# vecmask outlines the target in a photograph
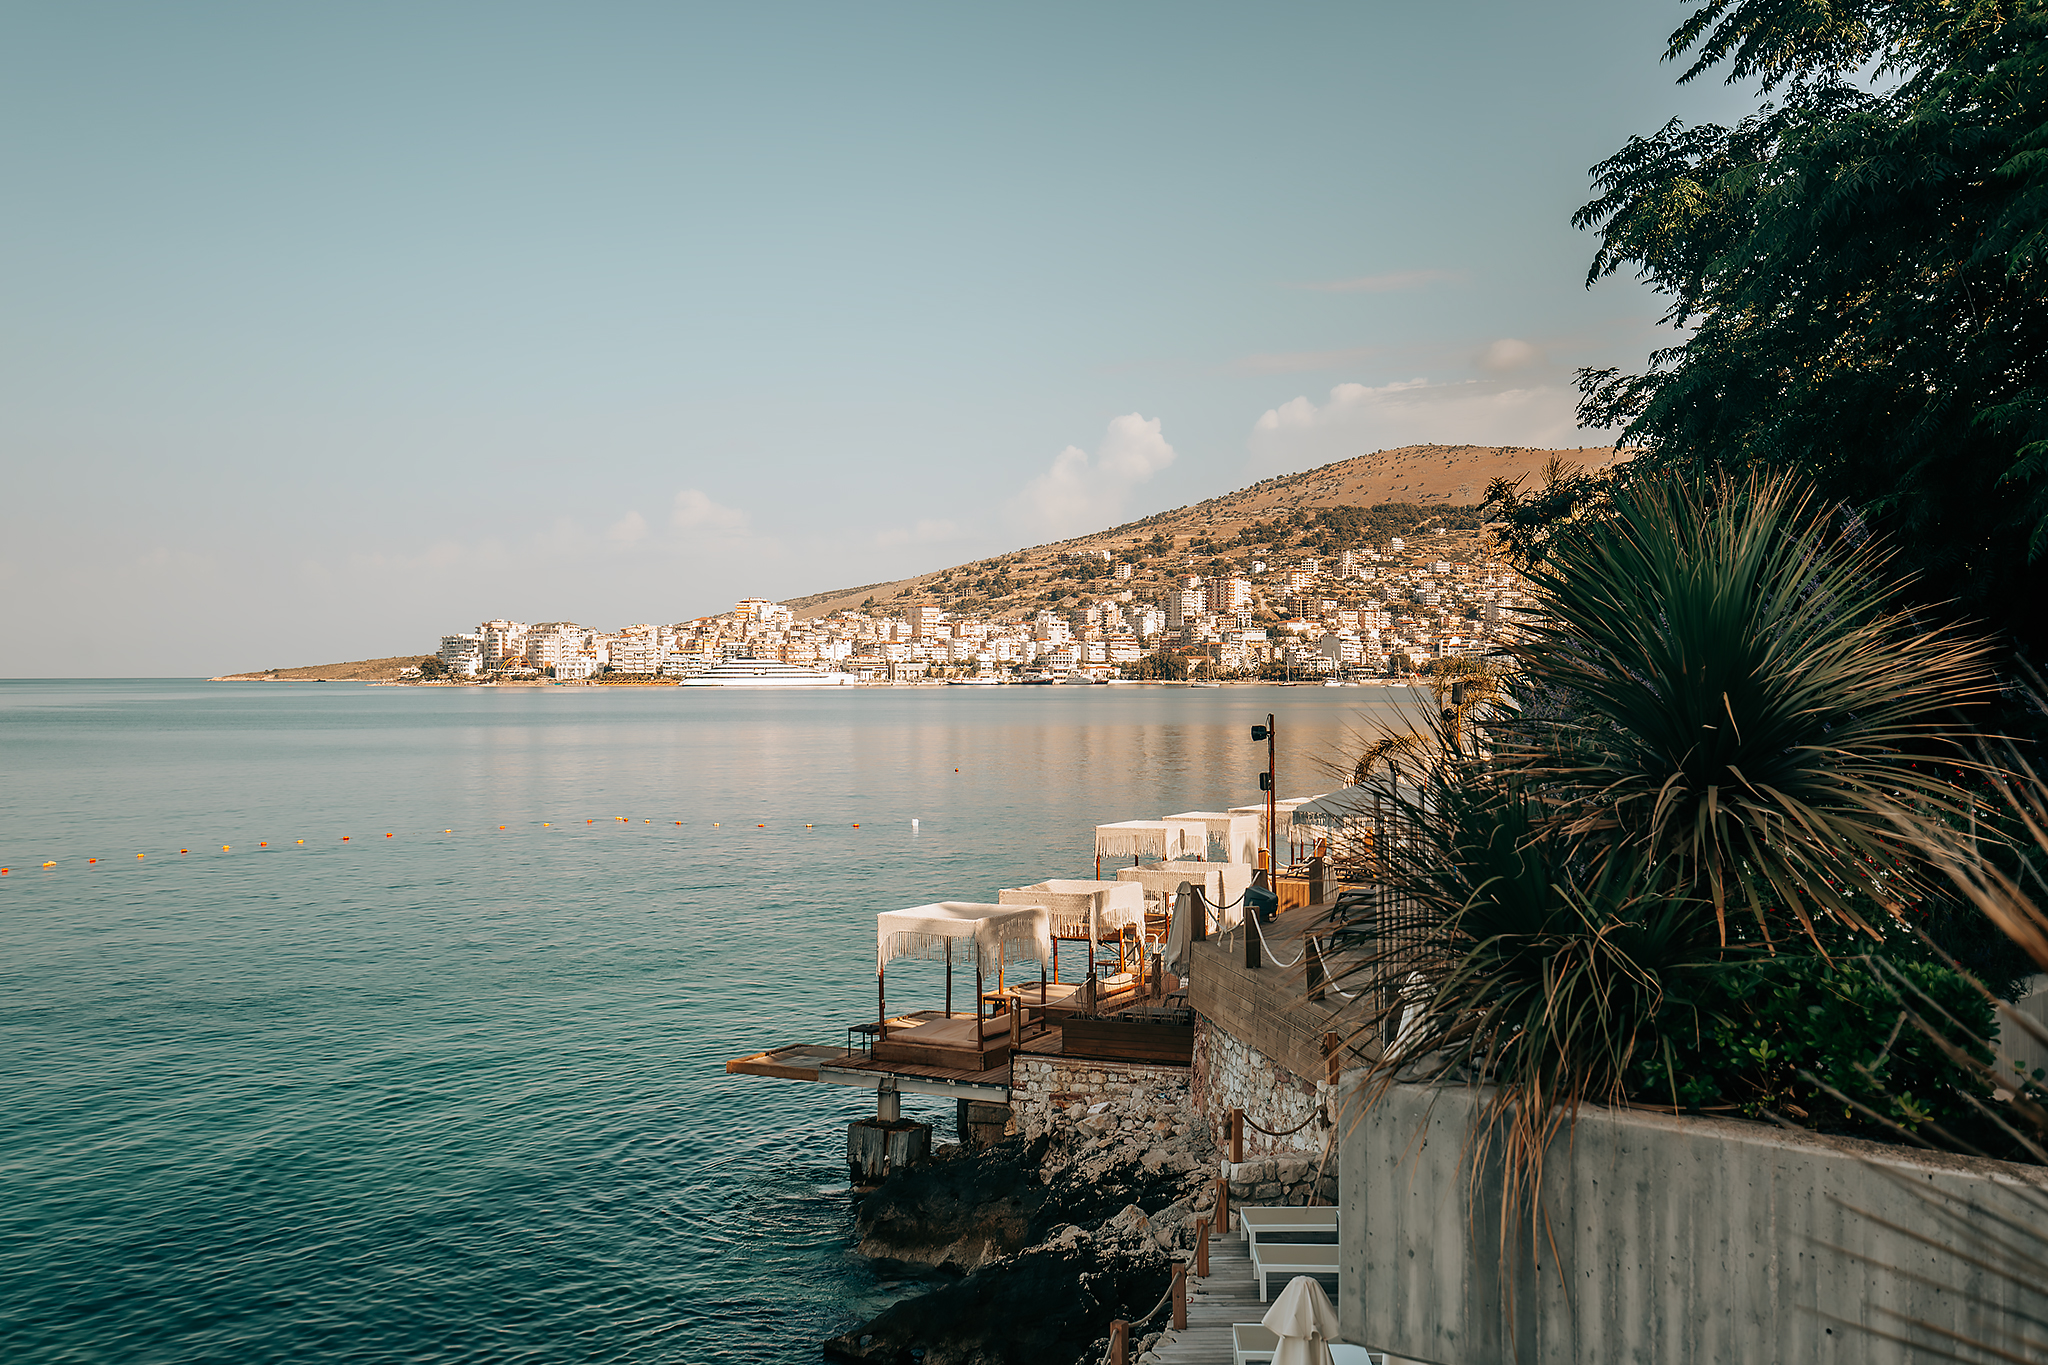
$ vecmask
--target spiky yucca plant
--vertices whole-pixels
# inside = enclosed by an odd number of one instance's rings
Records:
[[[1622,1100],[1628,1069],[1659,1044],[1658,1029],[1700,1030],[1731,996],[1711,986],[1760,952],[1822,952],[1818,914],[1882,939],[1855,904],[1896,905],[1928,865],[1897,819],[1967,820],[1970,801],[1926,756],[1956,749],[1967,730],[1954,711],[1990,689],[1984,644],[1926,630],[1893,608],[1880,548],[1843,541],[1802,487],[1784,478],[1705,484],[1654,483],[1616,490],[1606,518],[1571,526],[1532,574],[1539,605],[1500,700],[1428,716],[1430,764],[1399,758],[1401,770],[1425,774],[1420,789],[1389,784],[1404,829],[1381,851],[1387,886],[1372,950],[1352,959],[1349,980],[1362,983],[1360,1029],[1379,1043],[1376,1085],[1434,1073],[1493,1085],[1491,1136],[1502,1143],[1509,1188],[1502,1216],[1531,1215],[1548,1143],[1581,1103]],[[1731,933],[1730,906],[1746,911],[1757,929]]]
[[[1556,811],[1558,837],[1583,854],[1614,850],[1663,866],[1710,905],[1724,943],[1731,904],[1748,912],[1769,939],[1775,914],[1788,914],[1811,936],[1816,912],[1868,929],[1850,901],[1855,889],[1894,904],[1914,852],[1893,825],[1901,804],[1958,815],[1966,804],[1953,784],[1908,760],[1948,751],[1967,735],[1957,709],[1991,691],[1986,643],[1939,631],[1896,608],[1883,548],[1845,540],[1809,492],[1788,477],[1756,477],[1693,485],[1672,478],[1616,490],[1607,516],[1572,527],[1530,576],[1539,598],[1536,618],[1517,656],[1537,698],[1562,699],[1562,714],[1553,720],[1507,719],[1492,728],[1504,762],[1519,771]]]

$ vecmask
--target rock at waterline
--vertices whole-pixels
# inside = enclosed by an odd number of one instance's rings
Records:
[[[1111,1320],[1157,1301],[1171,1283],[1168,1259],[1153,1243],[1153,1255],[1133,1258],[1117,1243],[1076,1237],[1070,1243],[1039,1246],[920,1297],[897,1303],[872,1321],[824,1344],[824,1359],[849,1365],[1058,1365],[1079,1359],[1092,1343],[1104,1338]]]
[[[1048,1158],[1045,1142],[1013,1142],[974,1152],[955,1151],[950,1158],[898,1175],[861,1198],[856,1206],[857,1250],[885,1274],[963,1274],[1052,1237],[1063,1224],[1094,1225],[1129,1205],[1161,1210],[1186,1197],[1189,1163],[1146,1160],[1136,1163],[1090,1162],[1086,1173]]]

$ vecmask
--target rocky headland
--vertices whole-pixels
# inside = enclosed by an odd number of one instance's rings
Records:
[[[930,1276],[935,1287],[824,1343],[825,1359],[848,1365],[1091,1365],[1101,1360],[1113,1319],[1135,1320],[1153,1309],[1169,1289],[1173,1256],[1192,1247],[1196,1221],[1211,1212],[1217,1166],[1206,1128],[1184,1109],[1185,1095],[1156,1095],[1136,1087],[1126,1097],[1068,1106],[1043,1135],[1016,1137],[979,1150],[941,1146],[928,1166],[896,1176],[858,1199],[856,1249],[888,1274]],[[1166,1321],[1162,1310],[1136,1329],[1136,1352],[1150,1345]]]

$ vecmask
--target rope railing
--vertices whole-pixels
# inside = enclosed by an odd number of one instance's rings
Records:
[[[1174,1285],[1171,1279],[1168,1288],[1151,1310],[1140,1318],[1124,1321],[1121,1325],[1126,1347],[1130,1338],[1136,1331],[1149,1323],[1173,1298]],[[1100,1365],[1115,1365],[1118,1342],[1117,1324],[1112,1324],[1112,1330]]]
[[[1277,1131],[1269,1129],[1244,1116],[1243,1121],[1245,1125],[1265,1135],[1277,1138],[1288,1136],[1300,1131],[1316,1120],[1320,1115],[1320,1106],[1318,1109],[1311,1112],[1302,1122],[1287,1130]]]
[[[1279,967],[1290,968],[1299,964],[1306,955],[1306,947],[1291,961],[1281,961],[1271,950],[1270,941],[1265,938],[1256,914],[1249,914],[1244,918],[1253,925],[1254,932],[1258,935],[1262,950]]]

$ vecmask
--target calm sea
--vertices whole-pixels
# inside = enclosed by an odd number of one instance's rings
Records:
[[[1281,715],[1283,796],[1327,789],[1310,763],[1394,707],[1379,689],[951,688],[772,693],[673,689],[402,689],[337,684],[0,682],[0,924],[0,1360],[46,1362],[790,1361],[916,1286],[880,1281],[849,1254],[843,1130],[873,1099],[830,1087],[725,1076],[726,1059],[788,1041],[835,1041],[873,1009],[873,914],[939,899],[993,900],[999,887],[1089,871],[1094,823],[1254,801],[1262,754],[1246,727]],[[909,971],[892,977],[891,1006],[927,1005]],[[953,1130],[950,1105],[906,1100],[913,1109]]]

